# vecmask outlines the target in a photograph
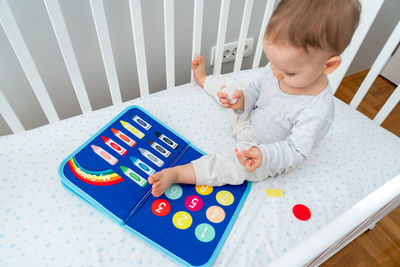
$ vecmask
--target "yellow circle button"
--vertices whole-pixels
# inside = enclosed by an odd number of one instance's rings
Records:
[[[216,200],[222,205],[227,206],[231,205],[234,201],[234,197],[232,193],[228,191],[223,190],[223,191],[218,192],[216,196]]]
[[[190,214],[184,211],[179,211],[181,212],[178,212],[174,215],[172,220],[175,227],[179,229],[186,229],[190,227],[192,223],[192,218]]]
[[[212,190],[213,192],[213,187],[204,185],[197,185],[195,188],[197,192],[201,195],[207,195],[211,194]]]

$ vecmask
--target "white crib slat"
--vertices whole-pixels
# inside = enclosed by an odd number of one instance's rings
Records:
[[[254,0],[246,0],[241,27],[239,37],[239,41],[237,50],[236,54],[236,58],[233,71],[235,72],[240,71],[242,63],[245,45],[251,14],[253,6]]]
[[[14,133],[22,132],[25,131],[24,127],[11,107],[9,103],[2,92],[2,90],[0,90],[0,113],[5,120],[8,125],[13,132]]]
[[[364,0],[362,3],[362,11],[360,19],[360,23],[357,29],[354,34],[351,42],[349,46],[345,50],[342,54],[342,62],[339,68],[334,72],[328,76],[329,81],[332,92],[335,93],[348,69],[352,61],[372,24],[384,1],[385,0],[377,0],[371,1]]]
[[[193,36],[192,41],[193,39],[192,50],[192,60],[198,56],[200,55],[201,48],[201,44],[202,28],[203,16],[204,0],[195,0],[194,5],[194,9],[193,30]],[[193,72],[191,72],[191,82],[193,82]]]
[[[166,80],[167,88],[174,87],[175,85],[175,72],[174,49],[174,0],[164,0],[164,19],[165,39],[165,43],[166,65]]]
[[[109,88],[113,104],[117,104],[122,102],[121,94],[118,79],[112,48],[109,31],[106,19],[104,7],[103,0],[90,0],[90,3],[94,20],[99,43],[104,65],[109,86]]]
[[[220,74],[221,72],[223,54],[223,50],[226,34],[228,18],[230,5],[230,0],[222,0],[221,5],[219,23],[218,28],[217,41],[216,48],[215,61],[213,74],[216,75]]]
[[[392,94],[381,109],[378,113],[374,119],[374,121],[380,125],[386,118],[397,104],[399,103],[400,99],[400,85],[399,85]]]
[[[54,122],[60,120],[54,106],[50,98],[36,66],[24,40],[10,8],[7,1],[0,1],[0,21],[15,53],[38,100],[49,122]]]
[[[79,104],[83,113],[87,113],[92,111],[91,105],[88,97],[87,93],[75,54],[73,49],[72,44],[63,16],[58,0],[44,0],[45,5],[57,40],[68,72],[70,76]]]
[[[400,20],[397,25],[381,51],[375,61],[367,75],[350,104],[353,108],[357,108],[364,97],[375,80],[378,75],[379,75],[390,58],[391,54],[398,44],[400,40]]]
[[[264,34],[269,21],[273,12],[276,0],[268,0],[264,14],[262,26],[261,26],[258,39],[257,42],[256,50],[254,56],[252,67],[252,69],[260,67],[259,66],[263,49],[263,44]]]
[[[137,68],[139,79],[139,84],[141,96],[144,96],[149,94],[148,76],[147,69],[145,51],[144,39],[143,28],[142,15],[141,4],[140,0],[129,0],[131,20],[132,26],[133,36],[135,47],[135,52]]]

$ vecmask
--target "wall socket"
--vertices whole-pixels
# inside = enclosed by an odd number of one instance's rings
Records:
[[[222,63],[230,62],[235,60],[236,58],[236,53],[238,45],[238,41],[234,42],[230,43],[224,44],[223,53]],[[243,55],[243,57],[251,56],[250,55],[252,54],[254,42],[254,37],[246,39]],[[216,50],[216,46],[213,46],[211,50],[211,56],[210,65],[213,66],[214,64]]]

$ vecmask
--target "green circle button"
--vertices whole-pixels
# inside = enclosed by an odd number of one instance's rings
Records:
[[[201,223],[203,224],[198,225],[195,230],[195,234],[198,240],[202,241],[203,242],[209,242],[213,240],[215,236],[215,231],[213,227],[209,224],[205,223]]]
[[[176,184],[173,184],[166,190],[165,194],[169,199],[174,200],[178,199],[182,196],[183,192],[182,187]]]

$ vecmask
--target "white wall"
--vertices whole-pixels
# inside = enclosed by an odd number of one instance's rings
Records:
[[[8,0],[8,1],[52,100],[61,119],[79,115],[81,111],[64,63],[44,5],[42,0]],[[92,16],[88,0],[59,0],[88,93],[92,107],[96,110],[112,104]],[[104,0],[104,1],[123,102],[139,97],[139,89],[128,1]],[[0,88],[21,120],[26,130],[48,123],[45,117],[1,26],[0,28]],[[142,1],[143,19],[150,93],[166,88],[165,75],[164,28],[163,21],[163,0],[146,0]],[[192,42],[192,33],[193,1],[185,0],[175,0],[175,41],[176,85],[190,83],[190,69]],[[386,0],[378,17],[349,70],[350,73],[369,68],[398,19],[399,0]],[[208,64],[210,60],[211,47],[215,46],[220,5],[220,0],[205,0],[202,42],[202,54]],[[232,0],[226,38],[227,43],[238,39],[244,4],[244,0]],[[248,36],[257,39],[264,11],[266,0],[255,0]],[[0,135],[10,134],[11,132],[4,120],[0,116]],[[232,72],[234,62],[223,64],[222,73]],[[251,68],[252,56],[243,59],[242,69]],[[260,66],[268,62],[263,55]],[[211,74],[212,68],[207,64],[206,72]]]

